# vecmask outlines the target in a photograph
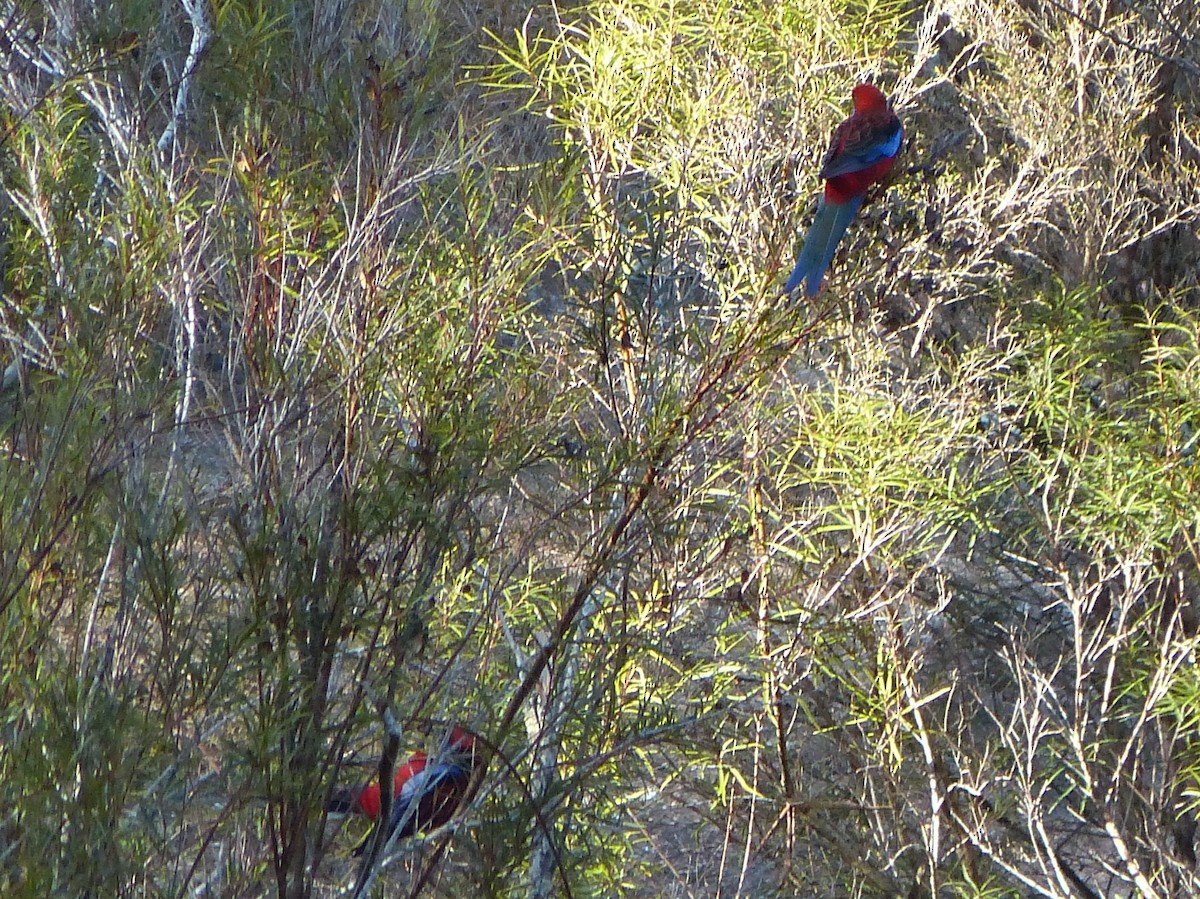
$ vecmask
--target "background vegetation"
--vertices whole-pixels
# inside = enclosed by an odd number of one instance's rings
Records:
[[[0,892],[7,896],[1111,896],[1195,896],[1200,762],[1200,502],[1199,192],[1200,56],[1194,0],[591,0],[533,5],[399,0],[13,0],[0,6],[0,288]],[[496,754],[457,822],[362,871],[347,851],[363,827],[326,820],[321,804],[336,784],[369,777],[392,715],[407,749],[435,745],[451,720],[474,727]],[[883,85],[908,128],[900,178],[860,215],[815,302],[778,296],[815,197],[818,160],[857,80]]]

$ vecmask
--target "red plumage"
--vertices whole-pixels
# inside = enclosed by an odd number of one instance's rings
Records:
[[[443,826],[452,819],[468,786],[474,767],[482,761],[482,753],[477,749],[475,736],[464,728],[455,727],[450,733],[445,745],[432,759],[423,751],[414,752],[396,771],[393,780],[393,802],[390,815],[389,832],[395,831],[402,838]],[[328,812],[359,814],[374,822],[379,818],[382,806],[379,782],[336,790],[327,805]],[[367,845],[365,840],[354,852],[359,855]]]

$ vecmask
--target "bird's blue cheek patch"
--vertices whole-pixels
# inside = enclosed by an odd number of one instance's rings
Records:
[[[885,157],[891,157],[896,155],[899,151],[902,142],[903,134],[903,130],[898,128],[893,136],[881,145],[880,149]]]

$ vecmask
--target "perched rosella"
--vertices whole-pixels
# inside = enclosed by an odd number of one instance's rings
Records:
[[[886,176],[893,166],[901,148],[904,134],[901,122],[889,107],[885,95],[872,84],[857,84],[852,91],[854,111],[834,132],[819,174],[826,184],[815,218],[808,232],[796,266],[785,284],[784,292],[789,293],[805,281],[805,293],[810,297],[818,294],[839,242],[863,203],[867,190]]]
[[[395,772],[393,786],[393,804],[389,815],[388,839],[394,831],[401,839],[442,826],[451,820],[468,785],[475,765],[482,760],[482,752],[477,750],[475,736],[463,728],[454,727],[442,749],[432,758],[423,751],[414,752]],[[327,811],[336,814],[360,814],[375,822],[380,815],[382,802],[379,783],[374,781],[364,785],[338,789],[329,800]],[[369,837],[353,851],[359,856],[366,848]]]

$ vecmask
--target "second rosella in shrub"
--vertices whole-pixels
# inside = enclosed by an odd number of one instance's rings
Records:
[[[466,790],[475,766],[483,760],[482,752],[476,745],[475,736],[462,727],[455,727],[451,731],[442,749],[432,757],[422,751],[415,752],[396,770],[393,781],[393,803],[390,811],[387,839],[394,832],[402,838],[443,826],[451,820]],[[326,806],[332,814],[360,814],[374,822],[378,820],[382,807],[380,784],[374,781],[367,784],[337,789]],[[366,840],[355,849],[355,855],[360,855],[368,844]]]

